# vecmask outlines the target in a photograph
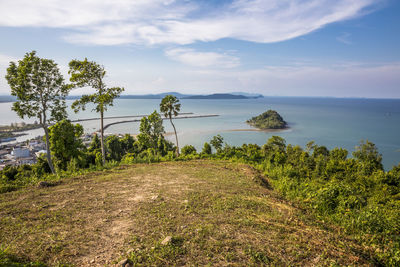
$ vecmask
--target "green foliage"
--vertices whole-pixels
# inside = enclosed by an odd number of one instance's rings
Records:
[[[163,135],[165,132],[163,125],[163,121],[160,115],[156,110],[152,114],[147,117],[143,117],[141,120],[140,127],[140,133],[138,136],[138,141],[146,148],[152,148],[156,149],[158,147],[158,143],[159,139],[164,139]]]
[[[84,166],[83,157],[83,151],[85,148],[82,142],[81,137],[83,133],[83,127],[79,124],[74,125],[70,121],[66,120],[62,120],[49,128],[49,135],[50,149],[51,149],[55,164],[59,169],[66,170],[68,164],[72,159],[78,160],[78,164]]]
[[[70,80],[72,83],[69,87],[82,87],[89,86],[96,89],[96,93],[89,95],[84,95],[72,104],[72,108],[76,113],[80,110],[85,110],[86,105],[89,103],[94,103],[94,110],[99,113],[100,113],[101,125],[100,129],[101,139],[100,138],[103,166],[105,163],[105,159],[106,159],[103,136],[104,131],[103,126],[103,122],[104,112],[107,110],[108,106],[113,106],[113,102],[124,90],[124,88],[116,87],[108,88],[104,82],[104,78],[106,73],[104,67],[92,61],[88,61],[86,58],[82,61],[78,60],[72,60],[69,64],[69,74],[71,75]]]
[[[97,134],[94,134],[94,135],[90,144],[88,148],[88,150],[89,152],[98,151],[100,152],[101,148],[100,140]]]
[[[275,152],[284,152],[286,148],[286,142],[282,137],[278,136],[272,136],[263,147],[265,154],[267,154]]]
[[[223,137],[219,134],[215,136],[210,140],[210,144],[214,147],[218,154],[221,151],[223,142]]]
[[[201,153],[205,155],[211,155],[212,153],[212,149],[209,143],[205,142]]]
[[[125,136],[120,140],[122,149],[124,152],[125,153],[131,152],[129,153],[131,153],[135,151],[136,150],[135,145],[135,139],[129,134],[125,134]]]
[[[246,121],[249,124],[257,128],[262,129],[283,129],[287,127],[287,124],[280,115],[276,111],[272,110],[269,110],[265,112]]]
[[[13,104],[12,109],[22,118],[28,117],[29,118],[34,117],[38,118],[40,124],[44,130],[47,146],[47,157],[49,165],[53,173],[55,172],[53,165],[49,148],[48,124],[59,121],[66,117],[66,108],[65,99],[69,92],[69,88],[64,83],[64,79],[59,70],[57,65],[53,60],[40,58],[36,56],[36,52],[33,51],[26,54],[24,58],[16,63],[11,61],[7,71],[6,79],[11,88],[11,95],[16,96],[17,100]]]
[[[196,150],[194,146],[190,145],[187,145],[183,147],[181,152],[183,156],[189,155],[192,154],[196,154],[197,151]]]
[[[371,142],[367,140],[366,141],[362,140],[360,143],[360,145],[356,147],[356,149],[353,153],[354,158],[360,163],[360,171],[366,175],[370,175],[373,171],[378,170],[383,170],[383,166],[381,162],[382,160],[382,155],[378,153],[378,151],[375,145]]]
[[[120,161],[124,153],[124,151],[122,147],[122,143],[120,139],[116,136],[115,135],[111,135],[106,138],[106,151],[108,152],[107,155],[109,159]]]

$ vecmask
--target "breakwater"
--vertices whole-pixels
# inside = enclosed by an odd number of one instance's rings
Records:
[[[202,115],[184,116],[173,117],[174,120],[179,119],[186,119],[201,118],[216,117],[220,115],[213,114],[209,115]],[[141,120],[141,117],[140,119],[128,120],[115,122],[107,124],[103,127],[104,130],[113,125],[125,123],[138,122],[142,121]],[[185,114],[194,114],[192,113],[180,113],[180,115]],[[170,118],[161,118],[164,120],[168,120]],[[138,115],[137,117],[139,117]],[[144,117],[143,115],[142,117]],[[100,131],[99,129],[98,131]]]
[[[117,116],[105,117],[102,119],[112,119],[129,118],[140,118],[145,117],[150,115],[148,114],[146,115],[135,115]],[[100,117],[97,117],[93,118],[89,118],[73,120],[70,122],[80,122],[85,121],[100,120]],[[180,113],[177,115],[189,115],[194,114],[191,112],[187,112],[189,113]]]

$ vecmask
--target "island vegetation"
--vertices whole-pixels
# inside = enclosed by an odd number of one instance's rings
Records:
[[[400,266],[400,164],[387,171],[383,169],[382,158],[376,146],[367,140],[361,141],[350,158],[347,150],[340,148],[329,149],[310,141],[305,148],[289,144],[280,136],[271,136],[264,145],[248,144],[233,146],[226,143],[220,134],[205,143],[201,151],[190,145],[183,146],[178,156],[176,145],[164,138],[163,120],[159,112],[155,111],[140,122],[140,133],[136,139],[130,135],[120,137],[113,135],[106,137],[103,143],[96,134],[88,146],[83,145],[80,139],[82,127],[60,116],[53,118],[58,121],[48,128],[48,142],[56,173],[50,166],[50,158],[42,157],[33,165],[7,166],[0,173],[0,266],[36,266],[110,264],[123,260],[133,265],[293,265]],[[161,105],[161,111],[172,120],[173,110],[166,105]],[[88,100],[94,100],[99,104],[98,96],[88,96]]]
[[[246,122],[252,126],[263,130],[270,129],[283,129],[287,128],[287,124],[276,110],[269,110],[265,112],[246,121]]]

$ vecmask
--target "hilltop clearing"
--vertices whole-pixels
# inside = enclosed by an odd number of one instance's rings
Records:
[[[247,165],[222,161],[197,160],[184,162],[174,162],[121,166],[110,171],[98,172],[65,180],[58,185],[41,188],[27,188],[0,195],[0,263],[11,262],[40,262],[51,266],[64,263],[68,263],[78,266],[109,266],[127,258],[139,265],[212,265],[216,266],[235,265],[245,266],[256,265],[298,265],[305,266],[338,264],[343,265],[370,265],[369,251],[341,233],[340,229],[318,221],[304,211],[283,200],[269,188],[266,180],[256,171]]]

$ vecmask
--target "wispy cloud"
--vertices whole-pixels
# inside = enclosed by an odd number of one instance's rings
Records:
[[[349,45],[353,44],[353,43],[350,39],[351,34],[346,32],[343,33],[335,39],[344,44]]]
[[[240,62],[239,58],[234,56],[223,53],[207,52],[200,52],[193,49],[185,48],[175,48],[173,49],[169,49],[165,51],[166,56],[173,60],[192,66],[199,67],[208,67],[227,68],[231,68],[239,66]]]
[[[363,14],[367,9],[381,0],[308,0],[233,0],[228,3],[224,2],[218,3],[211,7],[200,2],[196,3],[184,0],[110,0],[106,1],[92,0],[72,0],[67,2],[59,0],[14,0],[0,2],[0,26],[19,27],[41,27],[64,28],[71,30],[63,37],[69,42],[99,45],[142,44],[189,44],[199,41],[213,41],[225,38],[230,38],[263,43],[278,42],[301,36],[323,27],[328,24],[352,18]]]
[[[3,67],[8,67],[10,62],[13,61],[17,61],[17,59],[13,57],[8,55],[0,54],[0,66]]]
[[[184,75],[194,81],[198,80],[209,81],[208,88],[225,88],[225,91],[242,90],[262,93],[266,95],[295,96],[328,96],[351,97],[400,97],[400,93],[398,90],[398,84],[400,84],[400,62],[375,64],[371,64],[352,62],[345,62],[329,65],[322,65],[269,66],[264,68],[236,71],[200,70]]]

